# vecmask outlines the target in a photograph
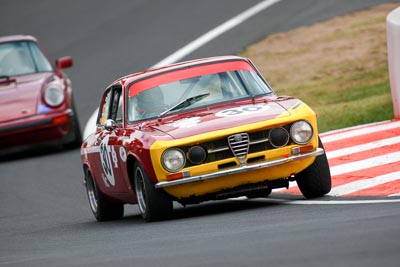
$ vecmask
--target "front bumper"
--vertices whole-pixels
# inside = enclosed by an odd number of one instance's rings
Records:
[[[58,142],[64,139],[71,130],[73,113],[71,109],[67,109],[59,112],[36,115],[17,120],[1,123],[0,124],[0,150],[7,150],[11,148],[22,147],[45,143]]]
[[[207,180],[223,176],[227,176],[240,173],[277,166],[296,161],[314,157],[324,154],[324,149],[318,147],[317,150],[310,152],[304,153],[302,154],[292,155],[288,157],[261,163],[248,165],[243,165],[230,169],[223,170],[207,174],[190,177],[184,178],[177,180],[160,182],[154,185],[157,188],[162,188],[190,183]]]

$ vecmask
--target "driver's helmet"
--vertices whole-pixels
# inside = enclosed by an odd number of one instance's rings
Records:
[[[144,91],[138,94],[136,97],[137,109],[136,107],[137,112],[142,118],[160,114],[164,109],[164,96],[162,91],[160,87],[155,87]]]

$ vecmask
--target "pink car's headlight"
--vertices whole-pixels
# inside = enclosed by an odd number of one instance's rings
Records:
[[[63,89],[55,85],[49,85],[46,89],[44,95],[44,99],[46,103],[47,104],[52,107],[56,107],[62,104],[64,100],[65,96],[64,95]]]

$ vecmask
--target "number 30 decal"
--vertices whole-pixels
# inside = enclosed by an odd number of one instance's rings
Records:
[[[109,140],[109,136],[107,135],[102,142],[100,146],[100,156],[101,162],[105,176],[105,177],[108,182],[106,185],[107,187],[109,182],[112,186],[115,186],[115,180],[113,168],[118,168],[118,159],[115,150],[114,146],[112,146],[108,145]]]
[[[269,107],[265,105],[250,105],[246,106],[242,106],[228,109],[220,111],[221,112],[216,113],[216,116],[221,117],[235,116],[242,115],[247,115],[250,113],[264,111],[269,109]]]

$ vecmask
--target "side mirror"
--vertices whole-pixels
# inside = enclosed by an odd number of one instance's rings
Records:
[[[114,120],[110,119],[108,119],[105,121],[104,128],[109,131],[113,131],[116,127],[117,129],[117,124]]]
[[[56,65],[57,69],[63,69],[72,67],[73,63],[73,61],[72,57],[68,56],[64,56],[66,57],[61,57],[56,60]]]

